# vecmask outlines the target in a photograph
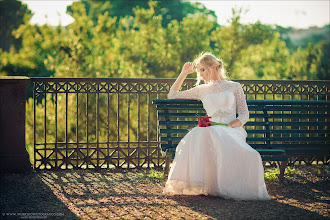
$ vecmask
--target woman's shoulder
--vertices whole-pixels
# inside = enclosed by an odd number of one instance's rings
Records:
[[[240,85],[240,83],[235,81],[229,80],[231,79],[228,79],[224,80],[228,83],[238,85]]]
[[[241,87],[241,84],[238,82],[237,82],[230,80],[226,80],[226,83],[232,87],[236,88]]]
[[[205,88],[209,86],[208,84],[198,84],[200,85],[196,85],[192,88],[201,89]]]

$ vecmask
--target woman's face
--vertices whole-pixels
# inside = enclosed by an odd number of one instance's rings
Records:
[[[201,74],[200,75],[205,82],[207,82],[211,79],[209,77],[210,75],[210,74],[208,70],[208,68],[207,68],[203,65],[200,63],[198,64],[197,65],[197,72]]]

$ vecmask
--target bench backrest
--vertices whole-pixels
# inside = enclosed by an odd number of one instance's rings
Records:
[[[311,155],[330,154],[330,134],[328,110],[330,105],[330,101],[323,101],[319,100],[315,101],[299,100],[247,100],[250,115],[250,119],[244,126],[248,134],[247,142],[253,147],[257,149],[285,149],[286,153],[293,156],[304,155]],[[198,115],[202,116],[206,115],[205,111],[200,100],[186,100],[156,99],[152,102],[157,105],[159,129],[161,145],[162,150],[170,153],[174,153],[177,144],[188,131],[193,127],[197,126],[198,120]]]

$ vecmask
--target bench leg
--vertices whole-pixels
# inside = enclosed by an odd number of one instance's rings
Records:
[[[168,175],[169,171],[169,167],[171,160],[171,155],[166,155],[165,167],[164,174],[166,177]]]
[[[283,183],[285,169],[286,169],[288,162],[289,161],[278,161],[277,164],[278,170],[280,171],[279,178],[279,182],[282,183]]]

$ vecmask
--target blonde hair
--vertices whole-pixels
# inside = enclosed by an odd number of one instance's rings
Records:
[[[226,79],[227,78],[226,73],[224,66],[224,63],[219,59],[215,57],[212,53],[208,52],[203,52],[205,53],[202,53],[196,58],[194,62],[196,65],[196,67],[199,63],[208,68],[210,74],[216,74],[217,76],[212,78],[218,78],[222,80]],[[197,80],[196,85],[199,85],[201,81],[201,77],[199,72],[197,72]],[[213,71],[212,67],[216,67],[216,71]]]

